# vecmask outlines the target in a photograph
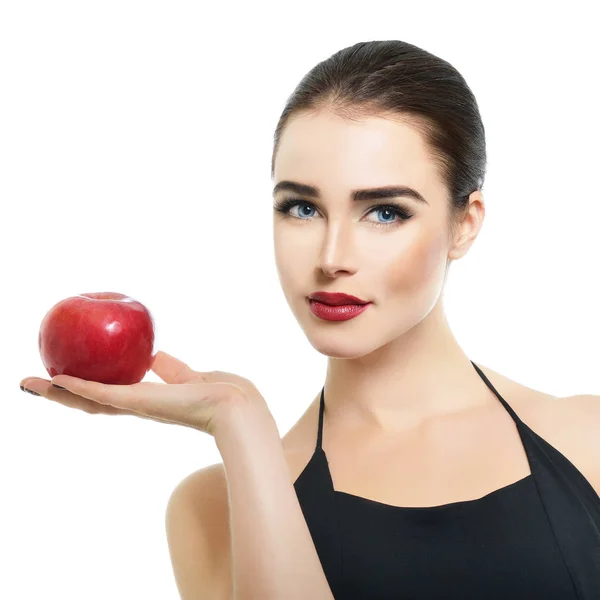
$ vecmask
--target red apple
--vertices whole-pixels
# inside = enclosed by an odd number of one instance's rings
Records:
[[[152,315],[143,304],[124,294],[114,292],[83,293],[60,301],[50,309],[42,320],[38,340],[39,349],[43,364],[51,377],[62,374],[102,383],[127,385],[140,382],[150,368],[154,358],[153,354],[155,333]]]

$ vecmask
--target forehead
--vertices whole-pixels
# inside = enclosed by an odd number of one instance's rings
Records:
[[[420,188],[426,193],[437,179],[436,169],[419,132],[406,122],[378,117],[369,117],[354,122],[327,111],[316,113],[306,113],[293,116],[283,130],[275,162],[274,180],[291,179],[306,183],[327,182],[348,187],[363,187],[370,185],[406,184]]]

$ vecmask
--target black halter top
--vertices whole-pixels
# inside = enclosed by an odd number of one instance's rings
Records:
[[[398,507],[334,490],[327,459],[322,447],[324,388],[321,393],[317,443],[312,457],[294,484],[297,496],[329,584],[336,600],[471,600],[519,599],[568,600],[600,600],[600,498],[589,482],[572,462],[525,424],[501,396],[478,366],[471,361],[476,371],[514,419],[532,471],[522,479],[477,499],[427,507]]]

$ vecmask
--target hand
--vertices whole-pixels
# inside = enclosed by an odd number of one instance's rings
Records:
[[[235,374],[221,371],[201,372],[194,371],[185,363],[162,351],[157,351],[151,369],[166,383],[142,382],[130,385],[113,385],[85,380],[66,375],[56,375],[51,381],[38,378],[25,378],[20,385],[44,397],[69,407],[79,409],[92,414],[130,415],[161,422],[184,425],[204,432],[214,436],[217,428],[226,419],[232,408],[249,407],[269,413],[266,402],[254,385],[248,380]],[[55,388],[53,384],[66,388],[62,390]]]

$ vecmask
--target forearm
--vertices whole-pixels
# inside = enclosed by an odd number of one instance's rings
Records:
[[[291,480],[277,426],[271,414],[265,411],[248,408],[235,411],[215,435],[215,441],[223,459],[228,488],[234,600],[334,600]]]

